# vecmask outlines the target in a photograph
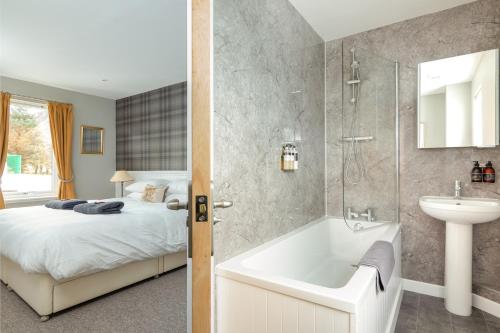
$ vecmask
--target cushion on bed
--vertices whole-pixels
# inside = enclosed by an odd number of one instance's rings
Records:
[[[147,185],[158,186],[167,186],[169,182],[168,180],[164,179],[152,179],[150,180],[138,181],[131,184],[125,187],[126,192],[144,192],[145,189]]]
[[[143,193],[142,194],[142,199],[147,202],[160,203],[164,201],[167,188],[168,187],[162,186],[160,186],[156,187],[151,185],[147,185]]]

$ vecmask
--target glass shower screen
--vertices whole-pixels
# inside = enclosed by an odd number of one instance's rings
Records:
[[[344,216],[351,227],[355,225],[354,220],[377,222],[399,222],[399,191],[398,176],[399,172],[398,115],[398,67],[397,63],[356,47],[348,48],[344,45],[342,53],[343,66],[342,119],[343,177],[343,202]]]

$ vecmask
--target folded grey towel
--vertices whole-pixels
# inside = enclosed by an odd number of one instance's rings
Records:
[[[124,203],[120,201],[114,201],[112,202],[100,202],[86,203],[77,205],[72,209],[76,212],[87,214],[117,214],[121,213],[121,209],[124,207]]]
[[[66,200],[52,200],[45,204],[45,207],[55,209],[71,209],[71,210],[77,205],[87,203],[87,201],[85,200],[73,199],[70,199]]]
[[[377,272],[376,283],[376,291],[384,291],[389,281],[393,271],[395,263],[394,253],[394,249],[392,243],[385,241],[376,241],[369,249],[364,255],[359,264],[362,265],[376,268]]]

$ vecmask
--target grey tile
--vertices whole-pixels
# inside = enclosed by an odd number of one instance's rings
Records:
[[[487,328],[485,319],[483,315],[479,309],[473,308],[471,316],[464,317],[464,316],[451,315],[451,317],[453,332],[468,333],[487,332]]]
[[[445,308],[443,299],[438,298],[425,295],[420,295],[420,300],[418,309],[417,330],[418,332],[433,333],[439,333],[452,332],[451,317],[449,313]]]
[[[402,304],[398,318],[396,326],[396,331],[407,332],[416,331],[417,329],[417,313],[416,308],[414,312],[413,309],[408,310],[406,306]]]
[[[297,11],[288,0],[253,1],[216,0],[214,4],[214,134],[214,196],[229,198],[234,201],[233,209],[218,212],[220,218],[231,223],[219,224],[214,229],[214,246],[217,263],[290,231],[324,215],[325,209],[325,158],[324,75],[325,71],[324,42]],[[299,140],[299,170],[287,173],[280,171],[279,165],[281,144],[293,140]],[[246,154],[241,154],[242,147],[246,147]]]
[[[416,310],[418,306],[419,298],[420,295],[417,293],[412,292],[408,291],[404,291],[402,302],[402,305],[405,305],[410,307],[414,307],[415,309]]]
[[[415,293],[404,291],[403,297],[398,318],[396,326],[396,332],[416,332],[417,327],[418,307],[419,299],[419,295]]]
[[[500,333],[500,318],[494,316],[488,313],[484,312],[482,312],[484,319],[485,317],[486,324],[488,328],[488,333]]]
[[[415,329],[411,329],[404,327],[396,326],[394,333],[417,333],[416,329],[414,330]]]

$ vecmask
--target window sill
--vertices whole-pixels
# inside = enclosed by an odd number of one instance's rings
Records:
[[[44,202],[57,199],[57,195],[53,194],[46,194],[42,195],[35,195],[23,197],[22,196],[14,197],[9,198],[8,196],[4,196],[4,200],[6,204],[26,204],[33,203]]]

